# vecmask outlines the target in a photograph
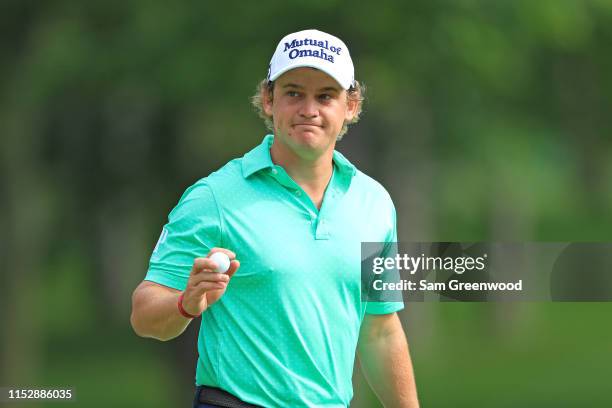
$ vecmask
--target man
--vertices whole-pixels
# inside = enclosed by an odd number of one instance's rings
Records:
[[[416,391],[406,339],[396,312],[403,308],[403,303],[363,302],[361,298],[360,242],[396,242],[395,212],[391,199],[382,186],[358,170],[333,147],[348,125],[358,119],[362,98],[348,49],[340,39],[316,30],[304,30],[282,38],[271,60],[268,76],[254,99],[275,134],[266,136],[261,145],[188,188],[171,214],[152,256],[148,273],[133,295],[132,325],[137,334],[166,341],[180,335],[195,316],[203,316],[198,341],[195,407],[216,406],[313,407],[346,407],[352,398],[351,379],[356,350],[367,379],[386,407],[418,407]],[[232,259],[226,274],[214,272],[216,265],[208,256],[222,250]]]

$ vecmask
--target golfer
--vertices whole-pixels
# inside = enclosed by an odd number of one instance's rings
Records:
[[[407,341],[396,312],[403,308],[402,302],[364,302],[361,298],[361,242],[393,242],[397,240],[395,209],[384,187],[360,171],[334,148],[351,123],[358,121],[363,97],[346,44],[338,38],[315,29],[288,34],[280,41],[271,59],[268,74],[253,99],[273,134],[266,135],[258,146],[188,188],[170,214],[151,257],[145,280],[134,291],[131,324],[138,335],[165,341],[178,337],[195,317],[201,316],[195,384],[194,407],[348,407],[352,397],[352,376],[356,353],[368,382],[386,407],[419,407]],[[226,273],[215,272],[217,265],[209,256],[222,251],[232,260]]]

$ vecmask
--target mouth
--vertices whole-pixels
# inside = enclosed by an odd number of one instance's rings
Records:
[[[291,125],[294,127],[302,126],[307,127],[316,127],[321,128],[322,126],[310,123],[298,123]]]

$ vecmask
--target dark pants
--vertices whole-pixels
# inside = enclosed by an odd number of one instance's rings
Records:
[[[193,408],[219,408],[219,406],[202,403],[199,402],[199,396],[201,388],[200,386],[196,387],[196,388],[193,405]]]

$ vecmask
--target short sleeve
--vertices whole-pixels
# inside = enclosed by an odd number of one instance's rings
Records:
[[[381,257],[387,257],[394,258],[397,252],[397,225],[395,208],[389,197],[391,207],[389,211],[391,219],[390,226],[385,240],[385,244],[381,253]],[[401,310],[405,307],[403,301],[399,300],[400,301],[386,302],[367,302],[365,312],[368,314],[390,314]],[[398,275],[393,277],[394,280],[399,280],[399,272],[396,271]]]
[[[159,239],[150,259],[148,271],[144,280],[152,281],[179,290],[184,290],[195,258],[207,255],[211,248],[220,246],[221,224],[218,208],[212,191],[206,180],[202,179],[185,191],[175,208],[171,211],[168,217],[168,222],[163,228]]]

